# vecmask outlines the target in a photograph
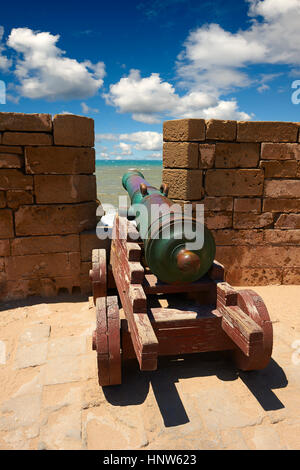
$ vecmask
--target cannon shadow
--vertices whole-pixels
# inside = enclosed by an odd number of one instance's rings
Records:
[[[240,378],[255,397],[265,411],[284,409],[284,405],[272,390],[286,387],[288,383],[286,376],[282,368],[272,359],[267,367],[260,371],[242,372],[236,369],[228,359],[226,352],[210,352],[178,357],[160,357],[158,370],[151,372],[140,372],[136,359],[128,361],[123,365],[123,372],[122,385],[103,388],[104,395],[110,404],[120,406],[138,405],[144,402],[148,394],[151,385],[155,398],[164,422],[165,427],[172,427],[187,424],[190,420],[176,386],[179,380],[197,377],[217,376],[221,381],[233,381]]]

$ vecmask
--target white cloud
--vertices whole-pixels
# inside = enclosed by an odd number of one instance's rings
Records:
[[[153,151],[162,149],[163,141],[163,137],[161,133],[149,131],[143,131],[127,134],[121,134],[119,139],[126,140],[137,144],[133,147],[137,150]]]
[[[4,30],[3,26],[0,26],[0,70],[5,71],[7,71],[10,67],[12,63],[12,61],[6,57],[3,53],[5,51],[5,47],[2,43],[3,36],[4,34]]]
[[[82,103],[80,104],[82,109],[82,111],[84,114],[88,114],[97,113],[99,112],[99,109],[90,107],[84,102],[80,102]]]
[[[119,134],[108,133],[104,133],[102,134],[100,133],[95,135],[95,140],[96,142],[100,142],[104,140],[111,141],[118,141],[119,139]]]
[[[64,56],[65,52],[56,46],[60,36],[52,34],[48,32],[35,32],[28,28],[13,28],[7,42],[8,46],[12,48],[19,54],[16,62],[15,73],[20,83],[18,90],[21,95],[28,98],[42,98],[51,101],[60,99],[64,100],[81,99],[95,95],[99,89],[103,84],[103,78],[105,74],[105,67],[102,61],[94,65],[89,61],[79,62],[76,60]]]

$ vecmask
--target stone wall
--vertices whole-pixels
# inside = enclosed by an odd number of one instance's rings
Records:
[[[227,281],[235,285],[300,284],[300,160],[299,123],[277,122],[243,122],[194,119],[185,119],[164,122],[163,180],[170,185],[169,196],[179,202],[195,202],[204,203],[206,224],[212,230],[217,246],[216,259],[224,264],[227,270]]]
[[[96,224],[96,190],[94,136],[94,121],[89,118],[71,115],[57,115],[53,119],[47,114],[30,114],[0,113],[0,300],[21,298],[31,295],[55,295],[61,291],[86,292],[90,290],[88,275],[91,257],[91,249],[96,246],[95,228]]]

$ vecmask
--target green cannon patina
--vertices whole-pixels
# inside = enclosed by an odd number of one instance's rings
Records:
[[[180,207],[174,210],[174,202],[167,197],[168,191],[167,185],[162,184],[159,190],[148,183],[141,172],[135,169],[125,173],[122,179],[123,186],[128,193],[131,201],[131,206],[128,213],[135,216],[139,233],[144,245],[145,260],[152,272],[163,282],[172,283],[193,282],[204,276],[213,264],[216,249],[214,239],[210,231],[199,221],[193,217],[189,218],[189,224],[183,224],[188,221]],[[187,249],[186,244],[194,241],[197,231],[203,233],[203,244],[201,249]],[[185,231],[187,225],[189,232]],[[156,212],[152,211],[155,207]],[[156,216],[152,217],[154,212]]]

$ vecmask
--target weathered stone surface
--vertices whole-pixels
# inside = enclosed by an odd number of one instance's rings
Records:
[[[50,253],[46,254],[39,254],[19,256],[12,256],[5,259],[5,269],[9,280],[46,278],[54,276],[79,276],[80,272],[80,253]]]
[[[165,121],[163,124],[163,137],[164,141],[201,141],[205,140],[205,119],[181,119],[179,120]]]
[[[13,209],[18,209],[20,205],[31,204],[33,204],[33,196],[32,192],[28,191],[20,190],[11,190],[7,191],[7,206]]]
[[[4,191],[0,191],[0,208],[2,208],[6,207],[6,198],[5,193]]]
[[[199,168],[202,169],[211,168],[214,166],[215,158],[215,145],[213,144],[199,144]]]
[[[198,168],[198,161],[199,157],[198,152],[198,143],[180,142],[165,142],[163,145],[163,152],[164,168]]]
[[[30,174],[90,174],[95,172],[95,150],[91,148],[69,147],[61,147],[53,146],[51,147],[29,147],[25,148],[25,152],[26,172]]]
[[[51,132],[52,128],[52,120],[50,114],[34,114],[14,113],[0,112],[0,131],[10,131],[33,132]]]
[[[243,122],[237,122],[237,141],[242,142],[297,142],[298,136],[298,126],[296,123],[288,122],[274,122],[247,121]]]
[[[276,268],[300,266],[300,246],[256,246],[258,247],[250,246],[237,246],[234,250],[229,246],[224,246],[220,247],[217,247],[216,259],[227,267],[231,266],[237,269],[240,268]]]
[[[8,209],[1,209],[0,214],[0,237],[3,238],[12,238],[14,237],[14,233],[13,220],[12,211]]]
[[[265,230],[264,233],[264,239],[267,244],[286,245],[300,245],[300,231],[299,229],[293,230],[285,230],[275,229],[273,230]]]
[[[259,198],[238,198],[234,200],[234,211],[237,212],[256,212],[256,213],[261,211],[261,199]]]
[[[104,249],[109,250],[111,239],[108,238],[104,240],[99,239],[96,234],[96,230],[92,230],[88,231],[84,231],[80,233],[80,243],[81,261],[90,261],[92,258],[92,249]]]
[[[25,206],[21,206],[15,214],[16,236],[52,235],[78,233],[85,230],[89,230],[96,226],[96,211],[97,205],[95,201],[89,203],[85,203],[69,205],[47,205]]]
[[[48,340],[50,333],[51,328],[50,325],[44,323],[40,323],[40,324],[35,325],[27,329],[20,335],[19,340],[19,344],[27,345],[30,344],[37,343],[41,343]]]
[[[273,219],[274,217],[272,212],[265,213],[259,214],[254,213],[236,212],[233,216],[233,227],[236,229],[240,229],[261,228],[266,227],[273,223]]]
[[[92,201],[96,201],[96,179],[95,175],[35,175],[34,177],[35,195],[37,204],[58,203],[68,203]]]
[[[4,145],[20,145],[25,146],[48,145],[52,145],[52,135],[44,133],[30,133],[24,132],[26,133],[18,132],[3,132],[2,143]]]
[[[291,160],[289,159],[296,160],[300,160],[300,145],[293,143],[262,143],[261,150],[261,159],[264,160]]]
[[[214,230],[212,231],[215,241],[217,245],[242,245],[240,246],[247,245],[255,245],[255,246],[264,244],[264,230],[257,230],[253,229],[251,230]]]
[[[259,159],[259,144],[253,143],[217,143],[216,145],[215,160],[216,158],[215,164],[216,168],[252,168],[257,167]]]
[[[2,257],[11,255],[10,254],[10,240],[6,239],[1,239],[0,242],[0,256]]]
[[[56,357],[71,356],[77,356],[86,353],[86,336],[72,336],[68,337],[57,338],[49,341],[48,350],[48,358],[51,359]]]
[[[263,201],[263,211],[266,212],[272,211],[273,212],[300,212],[300,199],[290,199],[264,198]]]
[[[233,198],[231,197],[211,197],[207,196],[200,203],[204,203],[205,209],[205,210],[218,211],[231,211],[233,208]]]
[[[187,170],[167,169],[163,169],[163,182],[169,184],[170,189],[169,192],[169,197],[172,198],[196,200],[200,200],[203,194],[202,182],[203,172],[200,170]]]
[[[298,169],[297,161],[288,160],[286,161],[260,161],[260,168],[264,169],[265,178],[291,178],[296,177]]]
[[[30,345],[18,346],[15,357],[14,364],[14,369],[20,369],[30,367],[34,367],[45,363],[47,358],[47,351],[48,345],[46,341],[42,343],[38,343]]]
[[[232,213],[228,212],[214,212],[210,211],[205,213],[205,223],[208,229],[214,229],[231,228],[232,226]]]
[[[291,285],[299,285],[300,283],[300,267],[297,267],[295,268],[284,269],[283,271],[282,280],[282,284]]]
[[[3,403],[1,410],[2,412],[11,414],[6,419],[7,426],[6,429],[15,429],[20,426],[23,427],[29,426],[37,422],[38,418],[39,420],[41,405],[41,393],[36,393],[34,394],[26,394],[13,397]],[[3,426],[1,426],[2,422],[0,426],[3,430]]]
[[[0,153],[0,169],[5,168],[3,169],[17,168],[21,168],[23,164],[23,158],[19,155],[12,153],[13,154],[5,153]]]
[[[233,141],[236,139],[237,125],[236,121],[228,120],[219,120],[211,119],[206,121],[206,139],[217,140]]]
[[[63,114],[59,114],[54,116],[53,121],[53,127],[54,143],[55,145],[87,147],[94,147],[94,120],[90,118],[81,116]]]
[[[23,148],[20,146],[8,146],[0,145],[0,154],[3,153],[14,154],[18,154],[22,155],[23,153]]]
[[[206,185],[206,191],[209,196],[261,196],[263,189],[263,171],[254,169],[254,170],[247,169],[233,170],[218,170],[208,170],[206,174],[205,187]]]
[[[16,238],[11,241],[11,253],[13,256],[24,255],[54,253],[80,252],[79,235],[71,234],[73,235],[55,236],[46,236],[26,237]]]
[[[300,198],[300,181],[294,180],[266,180],[264,187],[264,196],[271,198]]]
[[[6,352],[6,343],[4,341],[0,340],[0,365],[2,365],[6,364],[7,353]]]
[[[281,214],[275,224],[275,228],[292,229],[300,229],[300,214]]]
[[[49,385],[60,384],[71,382],[79,381],[82,377],[83,372],[82,369],[82,364],[80,360],[75,361],[73,356],[63,356],[61,357],[56,357],[48,361],[45,367],[44,379],[43,381],[44,385]]]
[[[0,170],[0,189],[3,190],[19,189],[24,190],[33,190],[33,180],[32,176],[24,175],[21,171],[14,169],[7,170]]]

